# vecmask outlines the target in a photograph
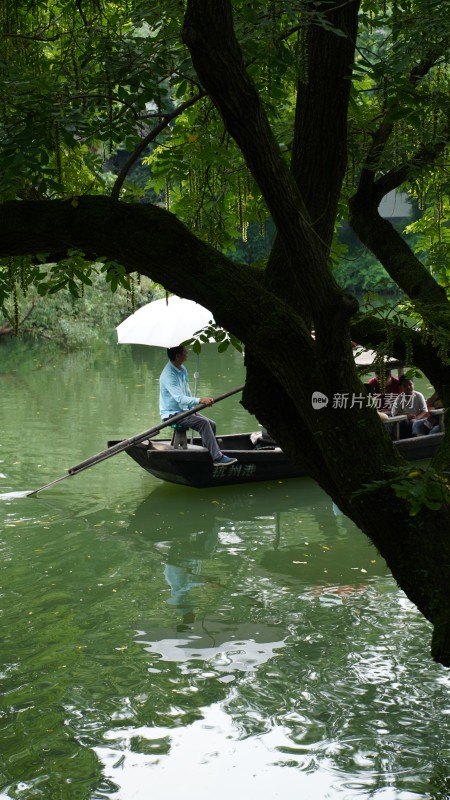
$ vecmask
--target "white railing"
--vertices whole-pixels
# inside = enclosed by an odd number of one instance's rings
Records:
[[[400,437],[400,423],[408,419],[407,415],[397,415],[382,421],[385,425],[389,425],[394,422],[393,432],[394,430],[394,439],[398,440]],[[436,409],[432,408],[434,409],[429,409],[429,413],[433,415],[438,416],[441,418],[439,421],[441,432],[445,431],[445,424],[444,409],[442,408]]]

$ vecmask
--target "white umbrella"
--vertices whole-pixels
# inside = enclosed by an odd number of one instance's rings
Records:
[[[175,347],[187,340],[210,323],[214,323],[214,318],[210,311],[193,301],[175,296],[171,296],[147,303],[126,319],[117,327],[118,343],[139,344],[159,346],[166,348]],[[195,374],[194,397],[196,394],[199,375],[199,359],[198,354]]]
[[[212,313],[202,306],[190,300],[180,298],[176,296],[171,296],[154,301],[143,306],[126,319],[116,328],[119,343],[140,344],[165,347],[166,348],[174,347],[191,338],[194,334],[214,321]]]

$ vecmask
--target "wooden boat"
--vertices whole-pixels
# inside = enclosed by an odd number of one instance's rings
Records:
[[[201,437],[194,437],[185,448],[173,446],[170,439],[146,440],[129,448],[125,452],[149,473],[162,480],[199,488],[273,480],[301,476],[306,474],[305,470],[291,462],[279,447],[270,445],[263,449],[256,449],[250,438],[250,433],[225,435],[218,438],[222,452],[237,459],[237,462],[227,466],[214,467],[208,450],[201,446]],[[117,442],[111,441],[107,446],[111,446]]]
[[[220,447],[224,454],[236,458],[237,462],[228,466],[214,467],[207,449],[201,446],[201,439],[197,437],[181,446],[173,439],[159,439],[145,440],[126,449],[125,452],[144,469],[158,479],[169,482],[199,488],[277,480],[304,476],[308,473],[301,465],[292,463],[281,449],[275,445],[255,445],[252,440],[255,434],[244,433],[219,436]],[[443,433],[438,433],[393,442],[404,459],[412,461],[431,458],[443,439]],[[118,445],[118,441],[109,441],[108,446]],[[400,421],[406,418],[402,416],[394,419]]]

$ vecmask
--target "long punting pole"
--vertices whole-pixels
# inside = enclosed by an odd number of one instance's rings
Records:
[[[199,404],[193,408],[175,415],[169,419],[152,428],[122,441],[96,454],[74,466],[68,469],[67,474],[58,478],[47,484],[27,494],[28,497],[35,496],[40,492],[57,484],[68,478],[73,477],[79,473],[125,450],[150,436],[152,436],[166,427],[170,426],[199,411],[207,407],[205,404]],[[214,404],[231,396],[243,390],[244,384],[212,399]]]

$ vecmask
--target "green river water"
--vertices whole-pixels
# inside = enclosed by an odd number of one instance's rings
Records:
[[[1,432],[0,437],[0,618],[2,647],[0,669],[0,800],[150,800],[220,800],[253,796],[261,800],[304,797],[308,800],[444,800],[450,797],[450,673],[429,658],[430,627],[396,586],[386,566],[362,534],[333,507],[328,497],[309,479],[200,490],[160,483],[122,453],[30,499],[23,494],[65,474],[68,468],[106,447],[107,439],[132,436],[158,422],[158,375],[165,361],[163,350],[105,344],[102,348],[66,355],[50,346],[9,342],[0,345]],[[201,395],[219,395],[244,382],[242,359],[236,352],[219,356],[212,346],[203,349],[200,366]],[[220,432],[258,429],[234,396],[212,408]]]

